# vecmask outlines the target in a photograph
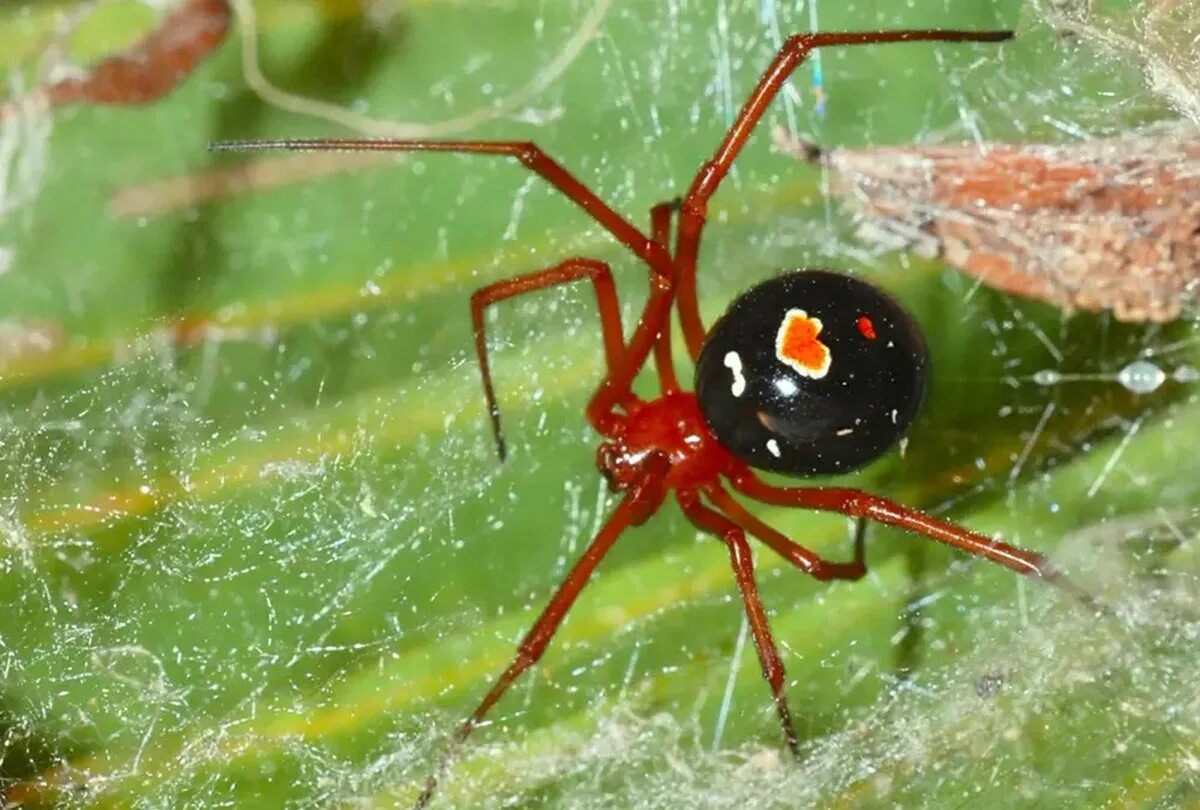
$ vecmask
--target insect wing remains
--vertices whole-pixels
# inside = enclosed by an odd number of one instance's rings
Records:
[[[1134,322],[1165,322],[1195,308],[1200,280],[1200,142],[1190,125],[1154,126],[1129,136],[1058,145],[1030,143],[821,150],[809,143],[790,140],[782,130],[775,132],[776,147],[803,160],[822,162],[830,171],[829,191],[859,207],[859,237],[884,249],[904,249],[939,258],[996,289],[1045,301],[1066,310],[1111,311],[1117,319]]]

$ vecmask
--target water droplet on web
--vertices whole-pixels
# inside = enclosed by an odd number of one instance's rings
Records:
[[[1161,368],[1151,362],[1143,360],[1138,360],[1128,364],[1117,373],[1117,380],[1122,386],[1135,393],[1144,394],[1154,392],[1166,379],[1166,375]]]
[[[1033,380],[1036,384],[1045,386],[1054,385],[1061,382],[1061,375],[1056,371],[1052,369],[1043,369],[1036,372],[1033,376]]]
[[[1177,382],[1182,383],[1192,383],[1200,381],[1200,371],[1193,367],[1184,365],[1176,368],[1172,375],[1173,379]]]

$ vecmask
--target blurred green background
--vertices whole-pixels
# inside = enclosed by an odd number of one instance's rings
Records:
[[[498,307],[490,338],[511,458],[498,466],[482,408],[466,304],[474,287],[583,253],[613,263],[630,325],[644,296],[644,270],[568,203],[506,161],[442,156],[372,161],[207,153],[215,139],[348,134],[323,120],[282,111],[248,89],[236,25],[225,45],[169,98],[143,108],[59,108],[38,120],[0,119],[0,493],[1,778],[27,804],[95,806],[407,806],[454,724],[474,706],[610,503],[596,472],[583,406],[603,364],[590,289],[557,290]],[[618,543],[543,660],[498,707],[448,781],[442,806],[796,806],[1171,807],[1197,804],[1199,770],[1195,522],[1199,409],[1187,374],[1142,397],[1120,387],[1115,372],[1141,356],[1170,372],[1197,362],[1193,323],[1138,327],[994,294],[938,264],[899,254],[875,255],[852,237],[852,213],[822,196],[820,173],[770,149],[769,128],[783,125],[828,147],[1106,135],[1166,116],[1135,68],[1047,30],[1030,4],[871,0],[820,6],[823,30],[934,26],[1020,29],[1006,46],[903,45],[822,53],[827,115],[815,115],[812,66],[801,68],[715,200],[699,278],[703,312],[714,318],[736,292],[782,268],[823,265],[857,270],[898,295],[920,320],[933,350],[934,388],[905,449],[846,480],[1048,553],[1117,608],[1099,620],[1051,589],[892,531],[872,529],[867,580],[823,586],[761,554],[760,581],[789,673],[788,693],[810,756],[801,766],[781,761],[778,731],[721,544],[699,537],[671,507]],[[682,193],[785,34],[810,28],[809,7],[755,0],[615,1],[569,69],[516,110],[469,130],[470,137],[533,139],[639,224],[652,204]],[[286,90],[394,121],[436,123],[511,95],[554,60],[594,7],[584,2],[295,2],[257,1],[261,69]],[[0,7],[0,59],[14,97],[28,89],[67,2],[9,2]],[[143,4],[103,4],[65,42],[83,64],[128,46],[155,23]],[[841,518],[763,509],[768,520],[829,557],[850,554],[848,526]],[[1070,381],[1038,384],[1048,369]]]

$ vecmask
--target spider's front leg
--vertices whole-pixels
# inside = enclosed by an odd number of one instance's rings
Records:
[[[664,330],[668,329],[675,288],[673,277],[651,272],[650,277],[650,292],[637,326],[616,369],[606,376],[587,405],[586,414],[588,421],[602,436],[614,436],[626,419],[613,411],[631,394],[633,381],[644,366]]]
[[[486,307],[506,299],[584,278],[590,279],[594,287],[601,320],[601,328],[609,377],[618,368],[625,350],[619,304],[610,268],[603,262],[586,258],[570,258],[551,268],[499,281],[475,291],[471,298],[471,309],[474,337],[483,383],[486,401],[500,460],[506,458],[506,447],[501,429],[499,409],[494,390],[487,351],[484,316]],[[616,404],[625,406],[633,400],[632,394],[627,392],[625,396],[618,399]]]
[[[824,47],[924,41],[965,42],[998,42],[1012,38],[1013,31],[973,31],[925,29],[872,32],[836,33],[815,33],[794,35],[786,41],[749,96],[712,157],[701,167],[683,201],[679,222],[675,254],[679,275],[678,286],[680,322],[692,360],[698,359],[706,332],[700,317],[696,293],[695,276],[700,240],[706,220],[708,201],[717,190],[753,131],[780,90],[813,49]]]
[[[380,152],[403,153],[426,152],[484,155],[514,158],[582,209],[607,231],[636,255],[664,275],[669,269],[666,251],[629,222],[570,172],[534,143],[526,141],[486,141],[337,138],[283,139],[248,141],[224,141],[210,144],[210,151],[221,152],[263,151]]]
[[[486,155],[516,159],[587,213],[602,227],[650,267],[650,294],[636,329],[589,405],[587,413],[592,425],[603,435],[609,435],[619,427],[622,417],[612,412],[630,397],[632,380],[641,370],[668,324],[675,286],[675,267],[665,243],[650,237],[634,226],[565,168],[534,143],[525,141],[450,141],[390,139],[328,138],[324,139],[288,139],[257,141],[229,141],[210,144],[210,150],[222,152],[265,150],[305,151],[365,151],[398,153],[429,152]],[[493,406],[493,428],[497,420]]]

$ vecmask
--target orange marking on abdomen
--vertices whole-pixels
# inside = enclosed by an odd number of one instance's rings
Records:
[[[860,333],[866,338],[872,340],[876,340],[877,336],[872,320],[867,316],[863,315],[857,319],[857,327]]]
[[[823,327],[819,319],[809,317],[805,311],[792,308],[785,315],[776,337],[776,353],[778,358],[802,375],[816,379],[824,377],[830,368],[832,359],[830,350],[818,337]]]

